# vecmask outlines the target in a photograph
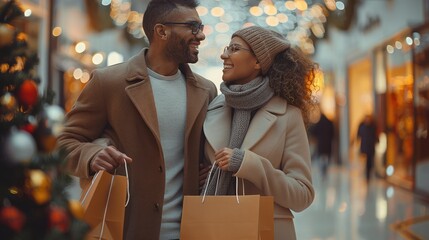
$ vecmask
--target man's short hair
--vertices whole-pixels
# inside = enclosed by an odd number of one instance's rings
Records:
[[[196,8],[199,4],[199,2],[195,0],[153,0],[149,2],[149,3],[144,14],[143,19],[143,28],[146,35],[150,43],[154,33],[153,31],[156,24],[164,22],[169,13],[180,6],[191,8]]]

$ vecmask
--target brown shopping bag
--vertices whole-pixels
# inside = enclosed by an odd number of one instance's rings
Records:
[[[180,239],[183,240],[269,240],[274,240],[274,208],[272,196],[247,195],[237,196],[232,195],[230,196],[184,196],[182,215]]]
[[[93,177],[92,182],[83,187],[80,201],[84,211],[84,221],[88,223],[91,227],[90,231],[87,235],[86,239],[122,240],[123,236],[123,227],[128,186],[127,176],[113,175],[105,171],[100,171]]]

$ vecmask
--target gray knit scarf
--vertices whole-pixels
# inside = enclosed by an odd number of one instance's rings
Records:
[[[220,90],[225,96],[226,104],[234,110],[233,115],[230,138],[228,147],[232,149],[241,147],[251,121],[252,112],[260,108],[271,99],[274,93],[270,86],[268,77],[257,77],[248,83],[241,85],[228,85],[222,82],[220,86]],[[229,171],[223,171],[214,164],[212,171],[212,177],[207,188],[207,195],[230,195],[235,194],[235,178],[233,178],[233,172]]]

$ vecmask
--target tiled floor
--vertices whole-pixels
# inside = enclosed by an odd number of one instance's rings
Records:
[[[325,179],[322,179],[318,166],[313,165],[313,181],[316,192],[316,196],[312,205],[302,212],[295,214],[295,223],[298,240],[385,240],[408,239],[429,239],[429,203],[407,190],[391,185],[381,178],[374,178],[367,184],[362,171],[362,164],[357,161],[343,167],[331,166]]]
[[[385,180],[378,178],[373,178],[368,185],[362,174],[362,163],[353,163],[343,167],[331,166],[326,179],[322,179],[318,166],[313,165],[313,181],[316,193],[315,199],[312,205],[302,212],[295,214],[295,223],[298,240],[414,240],[429,239],[429,202],[425,202],[420,198],[409,191],[389,184]],[[69,190],[72,198],[79,199],[80,189],[75,183]]]

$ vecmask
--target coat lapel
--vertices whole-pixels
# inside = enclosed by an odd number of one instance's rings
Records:
[[[146,68],[145,59],[145,51],[148,49],[144,49],[129,62],[127,81],[132,82],[137,80],[141,80],[128,86],[126,89],[128,95],[143,119],[152,132],[157,138],[159,140],[160,136],[155,104],[154,100],[153,93]],[[186,79],[187,103],[186,130],[185,139],[187,139],[197,118],[205,104],[207,104],[208,98],[208,91],[198,83],[188,65],[184,64],[179,67]]]
[[[186,80],[187,101],[186,105],[187,105],[186,121],[185,140],[187,142],[188,137],[197,118],[206,104],[208,104],[209,95],[208,90],[203,87],[199,85],[192,72],[188,65],[180,65],[180,69],[185,76]]]
[[[224,96],[220,95],[210,104],[209,108],[204,125],[204,132],[208,142],[212,147],[216,151],[223,147],[227,147],[229,143],[229,140],[231,128],[231,108],[225,105]]]
[[[128,67],[126,80],[131,83],[125,90],[130,99],[149,128],[159,141],[160,140],[160,136],[156,111],[153,94],[146,67],[145,58],[145,52],[147,51],[147,47],[138,54],[132,58],[130,60]]]
[[[258,142],[262,139],[272,126],[276,122],[278,114],[284,114],[286,111],[286,105],[284,100],[279,97],[275,96],[263,107],[257,112],[252,120],[242,145],[242,149],[250,149]]]
[[[154,99],[149,79],[144,80],[129,86],[125,89],[129,97],[145,122],[154,135],[160,140],[160,136],[157,117]]]
[[[231,108],[225,105],[224,98],[222,94],[210,105],[206,120],[204,124],[204,130],[207,140],[214,150],[216,151],[223,147],[227,147],[229,143],[232,116],[231,115]],[[277,120],[277,114],[284,114],[286,111],[286,105],[284,100],[279,97],[273,97],[267,104],[256,113],[252,120],[242,145],[242,149],[250,149],[261,140]]]
[[[264,111],[259,111],[257,112],[252,120],[246,135],[243,141],[241,149],[249,149],[255,145],[268,131],[275,122],[277,118],[276,116],[271,113],[267,111],[263,110]]]
[[[149,80],[144,80],[126,88],[127,93],[133,103],[148,126],[154,134],[159,138],[159,130],[157,117],[153,94],[151,86]],[[187,96],[187,100],[186,133],[185,132],[186,140],[189,135],[196,119],[204,105],[208,99],[208,94],[206,90],[198,87],[188,81],[186,85]]]

